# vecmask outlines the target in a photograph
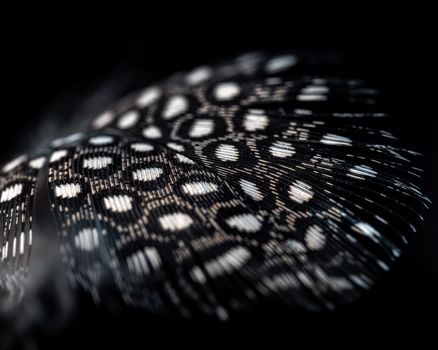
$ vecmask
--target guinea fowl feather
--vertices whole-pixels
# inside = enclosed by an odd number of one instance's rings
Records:
[[[357,79],[313,74],[313,65],[325,64],[323,57],[287,54],[274,55],[255,52],[222,64],[200,67],[134,93],[113,104],[90,122],[87,130],[57,139],[48,147],[35,150],[3,166],[0,178],[0,244],[2,248],[0,287],[8,302],[19,302],[25,293],[33,238],[33,218],[38,177],[43,175],[64,264],[73,285],[89,291],[97,302],[109,284],[114,286],[125,303],[163,315],[190,317],[197,314],[212,315],[224,320],[231,315],[264,303],[277,302],[307,310],[333,309],[351,303],[369,289],[388,271],[416,230],[429,203],[418,185],[422,174],[415,164],[418,154],[404,148],[390,130],[382,127],[387,119],[384,97],[379,90]]]

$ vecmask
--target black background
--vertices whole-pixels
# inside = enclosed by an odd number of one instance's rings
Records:
[[[437,83],[434,33],[436,29],[432,19],[433,11],[423,8],[363,4],[322,6],[316,3],[279,5],[273,2],[257,5],[250,3],[229,3],[212,1],[197,5],[167,3],[119,7],[107,4],[97,7],[32,8],[28,6],[4,12],[1,39],[2,72],[1,77],[2,93],[0,143],[0,162],[33,145],[34,133],[43,117],[59,115],[58,119],[70,115],[80,102],[104,86],[118,81],[128,90],[165,77],[171,73],[252,50],[304,50],[342,53],[349,61],[356,75],[367,79],[384,88],[393,107],[393,124],[397,134],[408,147],[424,154],[422,165],[425,169],[424,191],[436,202],[437,162]],[[253,340],[265,335],[275,340],[278,335],[292,339],[312,331],[328,330],[334,338],[343,337],[346,329],[354,329],[361,339],[367,339],[369,325],[385,333],[390,326],[405,327],[437,325],[436,300],[438,296],[438,238],[436,205],[427,214],[423,226],[391,273],[361,302],[334,314],[307,316],[282,310],[245,316],[228,325],[167,323],[137,315],[113,316],[88,304],[74,325],[57,337],[44,340],[44,345],[79,344],[89,335],[110,345],[114,338],[132,344],[134,338],[144,340],[157,338],[166,341],[175,337],[195,342],[200,328],[214,339],[221,339],[223,334],[238,334]]]

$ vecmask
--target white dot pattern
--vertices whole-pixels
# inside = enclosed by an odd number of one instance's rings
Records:
[[[195,182],[189,183],[182,185],[182,188],[184,192],[185,193],[192,196],[200,195],[204,195],[213,192],[217,191],[218,187],[216,184],[208,182],[204,182],[200,181],[201,182]]]
[[[79,184],[75,183],[68,183],[70,184],[66,184],[60,185],[55,187],[55,195],[56,197],[67,198],[73,198],[77,196],[81,191],[81,187]]]
[[[242,179],[239,182],[239,183],[243,191],[254,200],[257,201],[263,200],[264,196],[263,194],[260,190],[255,183]]]
[[[293,146],[290,143],[282,141],[277,141],[272,144],[272,145],[269,150],[272,156],[280,158],[285,158],[293,156],[295,154],[295,150]]]
[[[287,69],[288,69],[293,66],[297,63],[297,58],[293,55],[282,55],[280,56],[274,57],[267,62],[265,68],[267,72],[271,74],[278,73]]]
[[[167,231],[178,231],[186,229],[192,225],[193,223],[193,219],[187,214],[179,212],[175,213],[174,213],[161,216],[158,220],[162,228]]]
[[[162,133],[161,129],[156,126],[150,126],[146,128],[144,128],[142,133],[145,138],[152,139],[157,139],[162,137]]]
[[[177,95],[172,97],[167,101],[162,114],[163,118],[167,120],[172,119],[182,114],[187,111],[188,106],[188,102],[186,98],[182,96]]]
[[[115,114],[111,111],[105,111],[97,117],[94,120],[92,124],[93,128],[96,129],[101,129],[107,126],[113,122],[115,118]]]
[[[199,119],[195,120],[189,132],[189,136],[193,138],[199,138],[207,136],[213,133],[214,129],[214,124],[213,120],[207,119]]]
[[[269,123],[269,119],[266,115],[252,114],[246,114],[244,118],[243,125],[246,131],[253,132],[263,130],[267,127]]]
[[[113,143],[114,139],[112,136],[103,135],[101,136],[96,136],[89,139],[89,143],[93,145],[98,146],[107,145]]]
[[[235,162],[239,159],[239,154],[238,150],[235,145],[226,144],[222,144],[217,147],[217,148],[215,152],[216,157],[220,160],[224,162],[228,161]]]
[[[148,107],[154,103],[159,99],[161,95],[161,90],[157,87],[150,87],[145,90],[141,93],[137,99],[136,103],[139,108],[144,108]]]
[[[215,98],[220,101],[228,101],[233,99],[237,97],[240,93],[240,87],[237,83],[231,82],[227,82],[219,84],[215,87],[213,94],[214,93]]]
[[[117,123],[117,127],[122,130],[129,129],[135,126],[138,122],[140,118],[140,116],[139,112],[135,111],[131,111],[127,112],[120,117]]]
[[[249,214],[239,214],[231,217],[226,220],[226,223],[232,228],[236,229],[241,232],[249,233],[253,233],[258,231],[262,228],[262,223],[255,215],[251,214],[247,213]]]
[[[132,201],[133,201],[132,197],[131,197],[127,195],[116,195],[112,196],[104,197],[103,201],[105,208],[115,213],[122,213],[127,212],[132,210]]]
[[[417,153],[405,149],[390,131],[380,130],[381,119],[387,115],[380,111],[382,95],[364,82],[330,74],[330,63],[326,64],[328,75],[321,77],[312,69],[329,58],[323,56],[252,53],[227,63],[196,68],[124,98],[93,120],[84,132],[62,137],[3,168],[0,177],[0,235],[3,239],[0,266],[0,284],[12,289],[22,281],[32,242],[33,205],[40,205],[33,195],[40,190],[35,183],[46,177],[50,202],[61,244],[61,253],[72,280],[95,296],[105,292],[101,278],[107,276],[122,298],[134,306],[173,313],[187,317],[201,313],[225,320],[237,311],[252,307],[262,300],[286,300],[291,304],[310,309],[328,309],[347,304],[373,285],[399,255],[411,232],[415,232],[415,220],[430,203],[416,183],[422,172],[413,165]],[[47,172],[42,170],[45,159],[49,159]]]
[[[0,203],[10,201],[18,196],[22,193],[23,189],[23,185],[21,184],[15,184],[15,185],[8,187],[1,192],[0,199]]]
[[[81,250],[86,251],[91,251],[95,249],[99,246],[99,237],[97,229],[93,228],[86,228],[84,229],[83,229],[75,236],[74,241],[76,247]]]
[[[146,168],[134,171],[132,175],[134,180],[147,182],[148,181],[153,181],[157,179],[163,174],[163,170],[160,168],[152,167],[154,168]]]
[[[83,167],[86,168],[96,170],[102,169],[107,167],[111,164],[113,163],[113,159],[110,157],[93,157],[89,158],[85,158],[83,161]]]
[[[291,185],[290,185],[288,193],[290,198],[294,201],[298,203],[303,203],[307,202],[313,198],[314,194],[312,190],[311,186],[301,181],[297,180]]]

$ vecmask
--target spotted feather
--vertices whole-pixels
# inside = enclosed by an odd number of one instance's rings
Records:
[[[418,186],[422,171],[414,166],[417,153],[403,148],[392,133],[380,127],[386,116],[381,92],[359,80],[312,74],[313,67],[328,64],[326,57],[287,54],[275,55],[256,53],[244,55],[228,63],[200,67],[134,93],[117,102],[90,122],[88,131],[57,139],[44,157],[23,157],[6,165],[0,179],[0,207],[2,236],[1,287],[13,296],[21,297],[30,253],[35,185],[39,170],[47,160],[47,181],[52,214],[56,223],[62,255],[73,284],[90,292],[96,300],[109,283],[115,286],[125,302],[163,315],[174,314],[189,317],[201,313],[226,319],[232,314],[264,303],[279,302],[309,310],[332,309],[356,300],[388,271],[416,229],[429,202]]]

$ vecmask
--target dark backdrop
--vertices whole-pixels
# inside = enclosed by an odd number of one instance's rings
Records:
[[[125,6],[106,5],[101,7],[21,8],[4,12],[1,37],[2,57],[2,99],[0,139],[0,162],[5,160],[28,144],[43,117],[49,115],[68,116],[82,100],[106,84],[122,81],[127,90],[164,77],[177,70],[189,68],[251,50],[307,50],[319,52],[339,52],[348,59],[355,74],[384,87],[394,108],[393,122],[396,132],[409,147],[424,154],[422,165],[425,171],[424,191],[436,201],[437,164],[436,61],[433,55],[436,43],[433,39],[434,25],[431,12],[426,9],[403,7],[398,4],[387,8],[365,4],[321,6],[315,3],[304,5],[291,4],[280,6],[270,1],[262,5],[207,1],[202,6],[165,3],[159,5]],[[361,331],[363,325],[377,325],[383,333],[392,324],[409,327],[427,320],[437,321],[436,304],[438,277],[438,238],[436,204],[428,214],[415,239],[390,274],[361,302],[336,314],[313,316],[291,314],[286,310],[278,310],[273,314],[247,315],[230,326],[218,326],[167,324],[154,320],[144,320],[142,316],[111,316],[101,309],[95,310],[88,304],[74,325],[55,340],[47,340],[48,344],[63,342],[82,342],[76,336],[96,335],[96,324],[105,330],[97,333],[99,341],[116,338],[123,341],[138,337],[151,337],[162,332],[191,340],[201,328],[216,338],[223,333],[243,334],[247,339],[256,339],[268,329],[273,329],[274,335],[295,336],[303,330],[329,329],[335,337],[343,337],[344,326],[356,329],[362,340],[367,334]],[[248,330],[241,325],[251,325]]]

